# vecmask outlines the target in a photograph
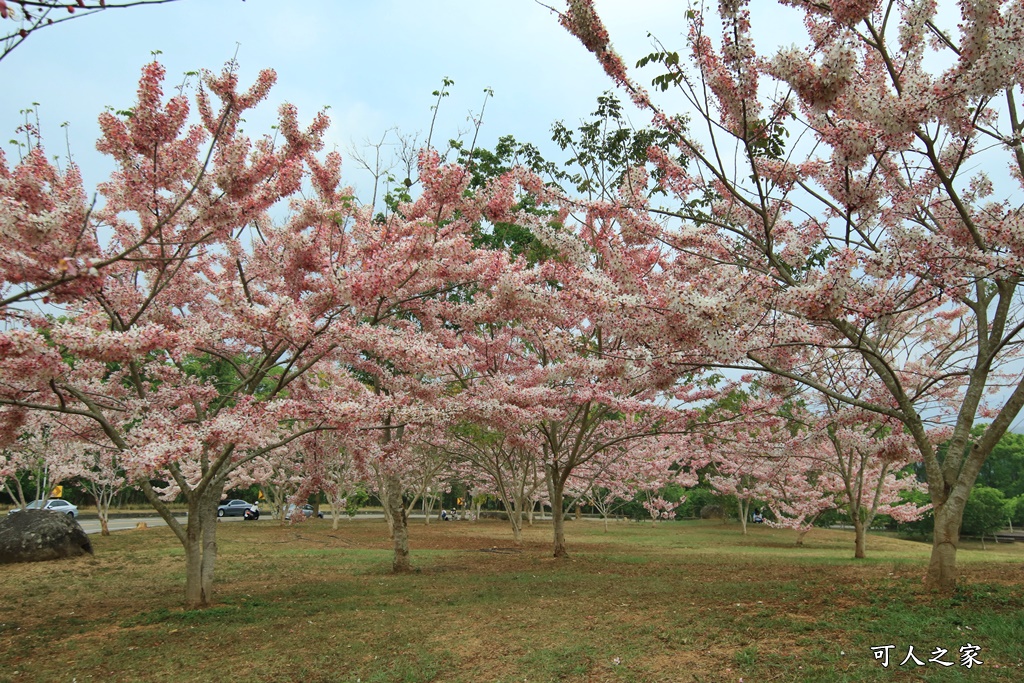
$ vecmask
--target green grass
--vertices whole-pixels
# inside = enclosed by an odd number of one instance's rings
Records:
[[[55,563],[7,566],[0,569],[0,681],[219,681],[242,677],[259,681],[350,682],[739,681],[1016,681],[1024,679],[1024,544],[962,549],[959,559],[963,588],[950,599],[921,591],[929,546],[882,536],[870,537],[867,560],[853,561],[851,533],[814,530],[798,548],[792,532],[757,527],[744,537],[736,525],[702,522],[613,525],[607,534],[599,522],[569,522],[570,559],[557,561],[549,556],[549,525],[528,528],[522,553],[482,552],[511,547],[511,532],[500,522],[412,525],[414,574],[391,575],[389,545],[382,521],[349,521],[333,532],[329,521],[310,521],[293,528],[268,523],[220,525],[216,604],[202,611],[181,608],[184,569],[181,548],[167,530],[157,528],[94,538],[97,556]],[[950,662],[967,642],[981,646],[982,667],[899,667],[911,644],[925,661],[936,646],[950,650]],[[872,659],[871,646],[894,645],[888,670]]]

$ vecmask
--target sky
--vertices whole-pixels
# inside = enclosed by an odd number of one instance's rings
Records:
[[[19,111],[37,102],[47,153],[66,155],[68,147],[84,173],[87,188],[102,180],[113,166],[95,151],[96,117],[107,105],[121,110],[133,105],[140,70],[156,50],[167,71],[167,92],[182,81],[184,72],[205,69],[219,71],[236,53],[243,85],[251,83],[260,69],[275,68],[279,82],[258,114],[248,117],[246,132],[254,136],[269,132],[278,105],[286,101],[296,105],[305,123],[326,105],[332,121],[327,147],[344,152],[378,140],[388,129],[424,136],[430,125],[434,92],[445,77],[455,80],[438,113],[434,145],[471,129],[469,114],[479,112],[487,87],[495,93],[487,105],[478,145],[489,147],[503,134],[540,146],[551,158],[559,158],[550,139],[550,125],[559,119],[574,127],[594,110],[597,96],[613,87],[591,54],[559,25],[553,12],[533,0],[229,0],[180,0],[169,4],[102,12],[38,31],[0,63],[0,140],[7,144],[21,120]],[[650,31],[674,49],[684,49],[686,0],[597,0],[596,5],[609,29],[614,47],[631,63],[651,51]],[[763,36],[785,36],[794,23],[784,10],[758,15],[755,1],[755,24]],[[350,160],[345,175],[361,195],[370,183]],[[9,158],[18,158],[12,144],[2,145]],[[635,126],[647,125],[646,117],[638,114]],[[547,0],[549,4],[562,10],[562,0]]]

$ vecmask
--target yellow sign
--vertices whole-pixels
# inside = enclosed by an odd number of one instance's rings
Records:
[[[260,500],[264,499],[264,495],[261,489],[258,492],[258,499]]]
[[[56,498],[60,498],[63,492],[63,488],[60,484],[51,491],[50,496]]]

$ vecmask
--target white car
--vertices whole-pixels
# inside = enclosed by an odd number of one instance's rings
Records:
[[[62,499],[54,499],[50,499],[45,502],[36,500],[28,504],[25,509],[31,510],[40,509],[66,514],[74,520],[79,514],[78,507]],[[9,515],[20,511],[21,507],[7,511]]]
[[[285,509],[284,519],[289,521],[294,513],[300,513],[307,518],[313,516],[314,510],[312,505],[306,504],[300,507],[293,504],[288,504]],[[319,517],[323,517],[322,512]]]

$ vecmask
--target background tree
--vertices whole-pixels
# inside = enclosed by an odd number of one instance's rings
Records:
[[[1008,501],[998,489],[981,486],[975,486],[965,508],[963,518],[963,531],[968,534],[980,536],[984,548],[985,536],[994,534],[1006,526],[1009,513]]]
[[[73,3],[60,0],[0,0],[0,61],[36,32],[79,18],[113,9],[122,9],[147,5],[158,5],[177,0],[77,0]]]

